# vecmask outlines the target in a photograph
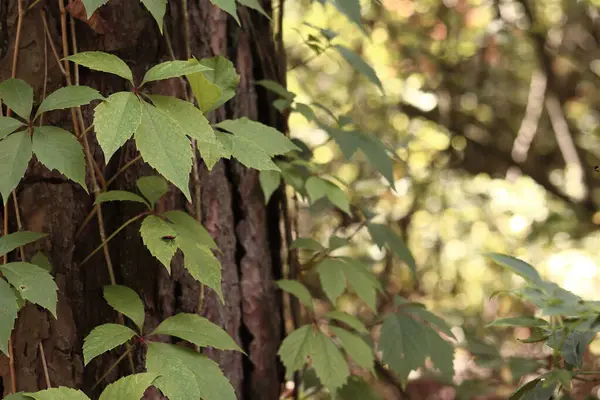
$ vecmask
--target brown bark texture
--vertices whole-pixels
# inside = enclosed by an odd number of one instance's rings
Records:
[[[209,172],[199,159],[199,182],[201,198],[202,221],[220,248],[217,256],[222,265],[224,304],[207,288],[203,308],[199,310],[199,286],[183,268],[181,253],[174,257],[171,276],[144,247],[139,234],[139,223],[130,224],[109,246],[117,283],[131,287],[142,297],[146,308],[145,332],[149,332],[164,319],[179,312],[199,313],[225,329],[247,353],[208,351],[208,355],[219,363],[240,399],[278,399],[282,381],[282,368],[276,354],[282,335],[281,299],[272,282],[281,276],[280,239],[277,205],[265,206],[256,171],[246,169],[233,161],[222,160]],[[28,305],[21,310],[13,333],[16,379],[18,391],[36,391],[46,388],[38,344],[44,348],[51,385],[80,388],[95,399],[105,385],[132,372],[126,359],[93,391],[92,386],[125,350],[120,348],[99,357],[84,368],[82,356],[83,338],[97,325],[117,321],[117,315],[102,298],[102,287],[110,283],[104,255],[100,251],[85,265],[77,266],[101,242],[96,218],[76,235],[93,206],[93,197],[59,174],[47,170],[34,159],[16,192],[24,229],[49,234],[46,238],[26,247],[26,259],[40,250],[49,257],[59,290],[58,320],[36,306]],[[165,24],[177,59],[186,59],[186,42],[196,59],[222,54],[233,62],[241,77],[237,97],[208,117],[214,122],[227,118],[247,117],[280,127],[282,123],[269,109],[268,93],[255,88],[254,81],[261,79],[281,80],[281,58],[277,58],[271,24],[263,17],[242,7],[238,9],[242,26],[207,0],[188,0],[189,40],[185,36],[183,7],[181,0],[170,0],[167,5]],[[91,23],[73,19],[78,51],[98,50],[115,54],[127,62],[137,82],[148,68],[170,58],[167,44],[150,14],[139,1],[111,0],[95,13]],[[45,10],[52,39],[62,58],[61,17],[58,0],[43,0],[26,13],[20,39],[17,76],[33,86],[37,105],[47,84],[47,94],[66,84],[48,42],[45,52],[44,29],[40,10]],[[17,0],[0,0],[0,22],[6,21],[0,33],[0,81],[10,77],[16,32]],[[126,81],[112,75],[80,68],[80,84],[96,88],[104,95],[131,89]],[[131,141],[106,164],[93,134],[89,134],[94,158],[107,179],[138,154]],[[137,205],[125,202],[103,205],[104,223],[108,235],[141,210]],[[109,189],[135,191],[136,178],[157,173],[141,161],[118,177]],[[195,207],[187,203],[180,191],[172,190],[160,201],[159,210],[182,209],[194,214]],[[154,84],[150,89],[154,93],[184,97],[181,80],[172,79]],[[72,130],[71,112],[59,111],[45,115],[45,123]],[[11,383],[8,358],[0,355],[0,393],[9,394]],[[135,349],[133,356],[137,373],[143,371],[144,350]],[[12,199],[8,208],[11,233],[17,229]],[[93,106],[82,108],[86,126],[92,122]],[[156,390],[148,389],[145,399],[164,399]],[[74,2],[67,8],[76,16],[79,4]],[[272,5],[266,0],[262,5],[269,11]],[[195,192],[195,179],[191,179],[191,193]],[[88,188],[92,187],[88,170]]]

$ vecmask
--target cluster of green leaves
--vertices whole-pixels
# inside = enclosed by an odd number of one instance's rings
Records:
[[[0,271],[5,279],[0,278],[0,351],[8,356],[8,343],[18,312],[27,300],[48,310],[56,317],[57,287],[47,267],[47,258],[37,254],[30,262],[10,262],[0,267]],[[20,247],[43,238],[44,234],[26,231],[20,231],[0,237],[0,257],[6,255]]]
[[[522,340],[523,343],[543,343],[553,350],[553,369],[522,386],[511,395],[510,400],[525,399],[549,399],[558,389],[570,390],[572,381],[591,372],[580,370],[583,366],[583,356],[589,344],[600,330],[600,301],[587,301],[551,282],[543,280],[535,268],[520,259],[496,253],[492,253],[487,255],[493,261],[525,279],[526,285],[518,289],[508,292],[535,305],[539,309],[540,317],[546,317],[546,319],[530,316],[520,316],[497,319],[487,326],[492,327],[528,327],[532,332],[530,338]]]

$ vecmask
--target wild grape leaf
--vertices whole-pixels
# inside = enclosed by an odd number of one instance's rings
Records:
[[[4,139],[7,136],[16,130],[24,125],[22,122],[12,118],[0,116],[0,140]]]
[[[86,10],[86,14],[88,19],[90,19],[93,13],[101,6],[107,3],[108,0],[82,0]]]
[[[152,255],[160,261],[170,274],[171,268],[171,261],[178,248],[177,244],[174,240],[162,239],[166,237],[175,237],[176,233],[172,226],[160,218],[150,215],[143,220],[140,229],[140,233],[144,244],[148,249]]]
[[[220,8],[224,11],[233,16],[239,26],[240,22],[236,11],[236,5],[235,0],[210,0],[213,4]]]
[[[55,169],[68,178],[77,183],[87,192],[87,187],[85,183],[85,156],[81,144],[72,133],[60,128],[51,126],[42,126],[40,127],[35,127],[32,139],[32,150],[38,160],[50,170]]]
[[[182,211],[176,210],[172,210],[162,214],[166,217],[173,223],[173,229],[181,236],[187,237],[187,238],[211,249],[218,249],[217,245],[202,224],[190,215]]]
[[[210,71],[186,75],[190,83],[191,88],[198,102],[199,108],[204,112],[209,112],[219,107],[234,97],[236,89],[239,83],[239,77],[232,62],[223,56],[214,56],[216,57],[200,59],[199,63],[211,69]]]
[[[132,72],[125,62],[115,55],[98,51],[90,51],[86,52],[80,52],[67,57],[65,58],[77,64],[88,68],[94,70],[115,74],[128,80],[133,84],[133,77]],[[87,16],[91,16],[90,12]]]
[[[331,393],[335,393],[336,389],[343,386],[346,382],[350,374],[348,365],[341,352],[331,339],[320,331],[317,331],[311,345],[310,353],[311,359],[311,363],[323,385],[327,387]]]
[[[538,272],[532,266],[525,262],[516,258],[509,256],[496,253],[489,253],[485,255],[498,264],[508,269],[532,283],[536,283],[543,282]]]
[[[108,304],[117,311],[131,319],[142,332],[145,318],[144,306],[142,301],[136,292],[132,289],[126,286],[118,285],[105,285],[103,291],[104,297]]]
[[[340,267],[338,259],[326,258],[317,266],[317,270],[323,290],[332,303],[335,305],[338,297],[343,293],[346,288],[346,281],[342,267]]]
[[[148,348],[146,365],[149,372],[155,372],[161,375],[154,383],[164,393],[168,395],[170,400],[186,400],[190,398],[201,398],[207,400],[236,400],[235,392],[228,379],[224,376],[217,363],[205,356],[190,349],[180,346],[162,343],[150,342]],[[168,382],[178,382],[192,386],[192,391],[181,391],[182,397],[175,396],[164,388],[169,386]]]
[[[147,373],[139,373],[123,377],[108,385],[103,391],[98,400],[136,400],[141,398],[148,387],[155,381],[159,374],[146,372]]]
[[[3,272],[9,283],[17,289],[22,298],[40,306],[48,310],[56,317],[57,287],[51,275],[45,270],[33,264],[24,262],[14,262],[0,266],[0,270]]]
[[[158,24],[159,30],[162,35],[163,31],[163,19],[166,11],[166,7],[167,1],[165,0],[142,0],[142,2],[152,15]]]
[[[32,393],[25,393],[25,395],[36,400],[90,400],[88,396],[83,393],[82,391],[65,387],[58,387],[56,388],[52,388]]]
[[[265,204],[268,204],[270,198],[275,191],[279,188],[281,180],[281,176],[280,172],[276,171],[268,170],[260,171],[259,176],[259,181],[264,194],[265,200]]]
[[[334,45],[333,47],[338,50],[345,60],[355,68],[358,72],[362,74],[366,77],[373,83],[378,86],[380,90],[384,93],[383,86],[374,69],[368,64],[356,53],[350,49],[344,46],[340,45]],[[343,0],[348,1],[350,0]]]
[[[211,347],[222,350],[234,350],[242,352],[241,348],[234,341],[225,330],[206,319],[196,314],[184,313],[180,313],[164,320],[152,333],[152,335],[171,335],[188,341],[200,347]]]
[[[15,112],[19,116],[28,121],[30,120],[33,103],[33,90],[31,86],[21,79],[10,78],[0,83],[0,97],[7,107]]]
[[[201,111],[195,107],[189,102],[170,96],[151,95],[150,97],[155,106],[174,122],[179,129],[179,133],[186,135],[201,142],[216,143],[216,140],[214,132],[208,121]]]
[[[143,79],[142,85],[147,82],[167,79],[210,70],[210,67],[205,66],[193,59],[187,61],[183,60],[167,61],[156,65],[146,72]],[[153,1],[165,1],[163,0],[150,0]]]
[[[288,280],[284,279],[276,282],[279,288],[297,297],[299,301],[307,307],[311,309],[313,308],[312,297],[310,293],[306,287],[301,283],[295,280]]]
[[[373,240],[377,245],[381,249],[386,246],[396,253],[401,260],[405,262],[410,269],[414,276],[416,276],[416,262],[411,252],[401,239],[391,228],[384,224],[368,223],[367,228]]]
[[[95,204],[100,204],[105,202],[120,201],[128,201],[137,202],[145,205],[150,209],[152,208],[150,204],[142,197],[134,193],[126,191],[118,190],[111,190],[113,191],[102,192],[96,197]]]
[[[36,232],[26,231],[19,231],[13,233],[4,235],[0,237],[0,256],[2,256],[9,253],[15,249],[38,240],[41,238],[46,236],[46,234]]]
[[[279,83],[272,80],[261,80],[256,82],[256,84],[262,86],[267,89],[277,94],[281,97],[287,100],[292,101],[295,99],[296,95],[295,93],[291,92],[286,89]]]
[[[160,176],[147,176],[137,179],[136,185],[142,194],[148,201],[153,206],[168,190],[168,184],[166,180]]]
[[[36,118],[41,114],[48,111],[75,107],[87,104],[94,100],[104,100],[105,98],[95,89],[85,86],[65,86],[48,95],[42,102],[36,112],[35,116]]]
[[[25,173],[32,155],[32,143],[29,134],[25,131],[21,131],[12,134],[0,142],[0,171],[3,171],[0,175],[0,194],[2,198],[5,206],[8,202],[8,198],[12,190],[16,188],[19,182]]]
[[[259,12],[268,19],[271,20],[271,17],[268,15],[260,4],[258,0],[237,0],[238,2],[239,3],[245,6],[253,9]]]
[[[191,195],[189,191],[189,177],[192,167],[192,151],[189,139],[177,133],[178,127],[167,116],[155,107],[147,103],[143,103],[141,122],[135,132],[136,145],[143,159],[182,191],[186,197],[191,203]]]
[[[315,331],[310,323],[295,330],[285,337],[277,353],[278,354],[286,369],[286,377],[290,378],[293,374],[293,372],[302,368],[307,363],[307,357],[311,350],[311,346],[315,336]]]
[[[372,348],[359,336],[339,327],[331,326],[328,328],[339,340],[342,346],[348,355],[360,366],[375,374],[374,367],[374,356]]]
[[[141,123],[142,113],[142,104],[135,94],[128,92],[119,92],[111,95],[94,109],[94,127],[98,142],[104,153],[106,163],[108,163],[114,154],[133,134]]]
[[[253,121],[245,117],[234,120],[225,120],[216,125],[217,127],[230,132],[236,137],[242,137],[253,142],[263,149],[269,156],[273,156],[283,154],[293,150],[300,150],[297,146],[282,133],[273,128],[256,121]]]
[[[8,355],[8,346],[9,340],[17,315],[18,308],[14,292],[9,285],[4,279],[0,278],[0,351],[6,355]]]
[[[83,347],[84,365],[87,365],[94,358],[123,344],[135,336],[137,336],[133,330],[123,325],[108,323],[96,327],[85,337]]]
[[[339,311],[331,311],[326,314],[327,318],[333,319],[341,322],[347,325],[355,330],[360,333],[369,333],[366,327],[362,321],[356,317],[352,315]]]

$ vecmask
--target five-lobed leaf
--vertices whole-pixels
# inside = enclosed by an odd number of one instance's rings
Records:
[[[48,310],[56,317],[57,292],[58,289],[51,275],[45,270],[33,264],[25,262],[14,262],[0,266],[0,271],[2,271],[10,284],[16,288],[22,298],[40,306]]]
[[[162,334],[174,336],[188,341],[200,347],[211,347],[222,350],[234,350],[242,352],[241,348],[234,341],[225,330],[211,322],[207,319],[196,314],[184,313],[180,313],[164,320],[151,334],[156,335]]]
[[[18,307],[14,292],[8,283],[4,279],[0,278],[0,351],[6,355],[8,355],[9,350],[8,345],[11,334],[17,315]]]
[[[20,131],[12,134],[0,142],[0,172],[0,195],[2,196],[4,205],[8,204],[8,198],[12,190],[16,188],[19,182],[26,172],[29,162],[32,156],[32,143],[29,134],[25,131]]]
[[[156,65],[147,71],[143,78],[142,85],[147,82],[179,77],[186,75],[210,70],[211,68],[204,65],[198,62],[194,58],[186,61],[184,60],[167,61]],[[151,0],[155,2],[160,0]]]
[[[142,116],[142,105],[140,100],[135,94],[128,92],[119,92],[111,95],[94,109],[94,127],[98,142],[104,153],[106,163],[108,163],[114,154],[134,133],[140,124]]]
[[[87,192],[87,187],[85,183],[85,157],[82,147],[80,143],[73,134],[61,128],[50,126],[35,127],[32,138],[32,150],[38,160],[50,170],[56,170],[70,179],[77,183]]]
[[[80,65],[90,69],[109,73],[117,75],[126,79],[133,84],[133,75],[131,70],[123,60],[113,54],[97,51],[89,51],[87,52],[82,52],[66,57],[66,59]]]
[[[140,233],[144,244],[153,256],[159,260],[170,274],[171,268],[171,261],[178,247],[175,241],[176,240],[162,239],[166,237],[175,237],[176,233],[171,224],[168,223],[162,219],[152,215],[150,215],[143,220],[140,229]]]
[[[26,231],[19,231],[10,234],[6,234],[0,237],[0,256],[7,254],[17,248],[33,242],[38,240],[41,238],[46,236],[46,234],[36,232]]]
[[[148,387],[155,381],[159,374],[147,372],[145,373],[139,373],[123,377],[105,387],[98,400],[137,400],[141,398]]]
[[[133,330],[123,325],[108,323],[94,328],[84,340],[83,349],[84,365],[86,365],[94,358],[123,344],[135,336],[137,336]]]
[[[22,80],[14,78],[10,78],[1,83],[0,84],[0,98],[5,103],[8,108],[13,110],[19,116],[28,121],[30,120],[33,103],[33,91],[32,87]]]
[[[0,116],[0,140],[3,139],[16,130],[25,125],[21,122],[13,118],[8,117]]]
[[[155,175],[153,176],[148,176],[142,177],[137,180],[136,185],[142,194],[148,201],[152,206],[165,194],[166,194],[169,188],[166,180],[160,176]]]
[[[95,89],[85,86],[72,86],[74,85],[60,88],[46,97],[42,102],[36,112],[35,116],[36,118],[41,114],[48,111],[75,107],[87,104],[94,100],[104,100],[105,98]]]
[[[152,105],[144,102],[142,106],[142,119],[135,132],[134,138],[138,149],[143,159],[163,176],[181,190],[187,199],[191,202],[191,195],[189,189],[189,177],[192,167],[192,151],[190,141],[184,136],[177,133],[178,128],[169,117]]]
[[[295,280],[290,280],[284,279],[276,282],[279,288],[297,297],[299,301],[307,307],[311,309],[313,308],[312,297],[310,293],[306,287],[301,283]]]
[[[117,311],[131,319],[137,326],[140,332],[142,332],[145,318],[145,314],[143,302],[135,291],[127,286],[117,285],[108,285],[104,287],[103,294],[105,299],[110,306]]]
[[[100,204],[105,202],[120,201],[129,201],[141,203],[145,205],[150,209],[152,208],[150,204],[142,197],[134,193],[126,191],[120,190],[111,190],[113,191],[102,192],[96,197],[95,204]]]

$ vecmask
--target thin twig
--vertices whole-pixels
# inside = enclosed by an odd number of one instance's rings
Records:
[[[139,155],[134,158],[128,162],[115,173],[106,183],[106,188],[110,187],[111,184],[116,180],[118,176],[138,161],[142,159],[141,155]]]
[[[57,64],[61,72],[66,79],[67,75],[67,72],[63,66],[63,64],[62,64],[55,45],[53,40],[52,39],[48,26],[47,20],[44,9],[40,9],[40,14],[42,18],[47,39],[50,44],[51,49],[57,62]]]
[[[106,377],[126,356],[130,355],[133,348],[133,346],[129,346],[126,350],[115,362],[97,381],[92,388],[92,390],[96,388],[98,384],[102,382]]]
[[[24,13],[22,2],[24,0],[17,0],[18,10],[17,24],[16,31],[15,41],[13,54],[12,71],[12,78],[16,77],[18,58],[20,43],[22,24]]]
[[[47,388],[51,388],[51,383],[48,370],[47,361],[42,343],[41,344],[41,340],[39,344],[39,349],[41,358],[45,381]]]

